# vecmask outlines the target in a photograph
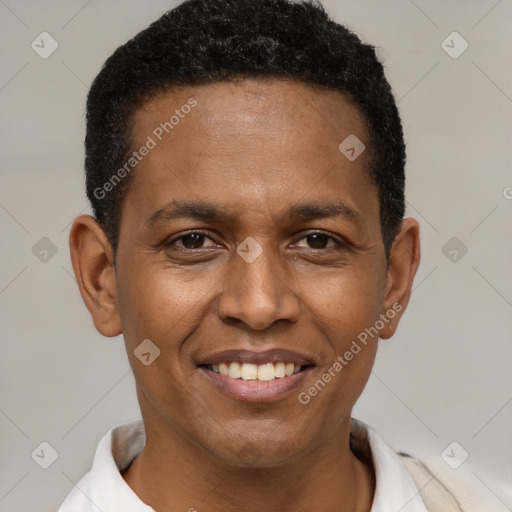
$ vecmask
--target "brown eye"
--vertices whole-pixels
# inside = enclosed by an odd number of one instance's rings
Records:
[[[332,237],[324,233],[319,232],[317,233],[312,233],[302,238],[301,240],[306,240],[309,248],[321,250],[322,249],[326,249],[344,245],[340,242],[339,242]],[[328,245],[329,240],[331,240],[335,243]]]
[[[175,246],[182,249],[187,249],[191,250],[203,248],[204,244],[207,239],[212,240],[204,233],[195,231],[182,235],[171,240],[167,243],[165,245],[166,248],[171,248]],[[212,245],[208,246],[212,248]]]
[[[178,240],[182,240],[182,243],[185,248],[192,249],[200,248],[204,242],[205,235],[198,233],[193,233],[183,236]]]
[[[306,238],[310,246],[315,249],[320,249],[325,248],[328,242],[331,237],[328,236],[323,234],[311,234],[313,235],[308,235]]]

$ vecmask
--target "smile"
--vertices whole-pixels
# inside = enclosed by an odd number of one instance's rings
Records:
[[[318,357],[314,352],[304,353],[281,348],[275,348],[270,350],[260,351],[238,349],[224,350],[198,357],[196,364],[200,375],[207,379],[204,381],[216,389],[221,390],[231,398],[238,401],[251,402],[270,402],[283,400],[292,396],[294,392],[306,386],[305,381],[309,380],[309,376],[319,365]]]
[[[291,370],[291,363],[272,363],[257,365],[248,363],[240,364],[235,362],[233,375],[237,375],[236,366],[239,368],[240,377],[233,377],[228,375],[233,363],[220,363],[217,371],[214,365],[200,367],[201,372],[214,387],[221,390],[235,400],[245,402],[272,402],[286,399],[307,386],[305,380],[315,367],[311,366],[294,366]],[[286,366],[284,377],[276,375],[282,375],[282,365]],[[224,372],[228,371],[227,375],[221,373],[221,367]],[[286,371],[288,365],[288,374]]]

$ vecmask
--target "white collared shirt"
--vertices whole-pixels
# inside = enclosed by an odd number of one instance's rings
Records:
[[[139,421],[119,425],[111,429],[101,440],[97,448],[92,468],[73,488],[57,512],[155,512],[152,508],[144,503],[124,480],[121,473],[145,446],[145,432],[143,422]],[[398,454],[370,427],[356,420],[352,420],[352,426],[362,431],[373,460],[376,478],[376,486],[371,512],[428,512],[423,502],[415,482]]]

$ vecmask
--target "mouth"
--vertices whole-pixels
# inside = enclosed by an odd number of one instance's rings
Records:
[[[236,351],[227,351],[213,355],[198,365],[199,370],[206,376],[209,382],[226,393],[232,398],[243,401],[262,402],[279,400],[289,395],[301,385],[306,377],[316,366],[311,359],[293,352],[280,350],[262,352]]]

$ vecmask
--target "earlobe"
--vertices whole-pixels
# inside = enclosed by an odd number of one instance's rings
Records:
[[[96,329],[103,335],[109,337],[117,336],[122,333],[117,299],[116,278],[111,245],[104,231],[93,217],[86,215],[81,215],[74,221],[69,238],[70,251],[73,268],[82,298],[92,317]]]
[[[384,339],[388,339],[393,336],[397,328],[401,316],[407,307],[410,297],[414,278],[418,268],[420,260],[420,248],[419,225],[415,219],[408,218],[403,221],[399,232],[395,238],[390,252],[388,268],[386,289],[383,312],[390,320],[384,327],[379,336]]]

